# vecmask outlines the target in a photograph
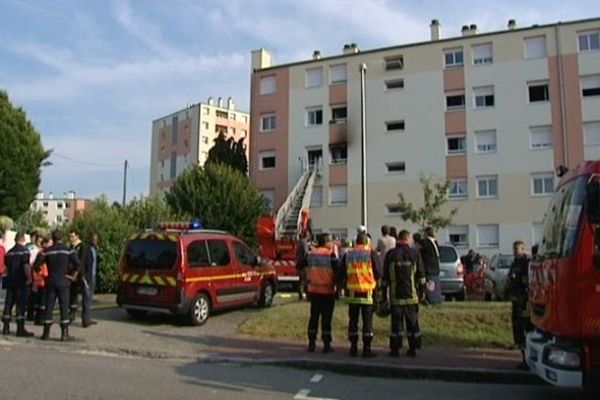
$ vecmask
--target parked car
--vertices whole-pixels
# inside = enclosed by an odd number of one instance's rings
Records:
[[[497,254],[491,257],[490,263],[484,274],[485,300],[488,301],[506,300],[506,287],[509,269],[514,259],[514,255],[510,254]]]
[[[126,243],[120,263],[118,280],[117,303],[135,318],[152,311],[186,316],[191,325],[201,325],[206,321],[213,310],[256,304],[265,307],[270,307],[275,296],[277,278],[275,269],[271,266],[263,265],[259,257],[240,239],[226,232],[213,230],[197,229],[186,224],[164,224],[160,229],[141,233],[133,237]]]
[[[440,258],[440,280],[442,293],[447,300],[454,298],[458,301],[464,301],[466,298],[466,290],[464,280],[464,268],[461,262],[459,253],[453,245],[444,244],[438,246]]]

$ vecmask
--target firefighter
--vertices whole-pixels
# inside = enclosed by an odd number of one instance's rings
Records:
[[[33,280],[32,291],[36,294],[35,299],[35,325],[43,325],[43,323],[45,316],[46,303],[45,294],[46,281],[48,276],[48,272],[46,264],[41,264],[39,271],[33,271]],[[52,239],[49,237],[43,237],[41,243],[42,249],[46,249],[52,245]]]
[[[16,244],[5,254],[6,274],[7,272],[6,298],[2,317],[3,325],[3,335],[8,335],[10,332],[10,324],[13,306],[14,307],[16,303],[17,312],[17,330],[16,335],[20,337],[29,337],[34,335],[25,329],[25,318],[27,303],[29,296],[29,289],[31,284],[30,253],[25,246],[26,241],[24,232],[18,232],[15,237]]]
[[[350,357],[357,357],[359,335],[358,330],[359,315],[362,315],[362,325],[363,357],[375,357],[376,353],[371,350],[371,345],[373,338],[373,328],[372,319],[374,306],[373,295],[379,275],[376,268],[377,260],[377,254],[367,247],[368,238],[365,233],[358,233],[356,240],[356,246],[345,253],[340,271],[340,278],[341,286],[345,288],[344,298],[349,302],[349,315],[348,338],[350,342]]]
[[[331,245],[331,238],[329,234],[322,234],[318,236],[317,247],[311,250],[307,257],[306,277],[307,281],[307,289],[310,302],[310,315],[307,332],[308,338],[308,352],[315,352],[319,320],[321,320],[321,333],[324,346],[323,353],[330,353],[334,351],[331,345],[332,339],[332,329],[331,325],[336,295],[336,281],[337,277],[338,261],[333,253]]]
[[[522,361],[517,368],[525,370],[528,369],[525,357],[525,339],[526,333],[532,330],[532,326],[528,311],[528,271],[529,259],[525,251],[525,244],[521,241],[514,241],[513,248],[514,260],[508,272],[507,290],[512,304],[511,318],[514,343],[520,348],[522,356]]]
[[[34,270],[38,272],[40,271],[42,264],[46,264],[48,271],[46,290],[46,307],[43,333],[41,337],[42,340],[48,340],[51,326],[53,322],[53,311],[56,300],[58,297],[60,308],[61,341],[71,341],[75,339],[69,335],[69,296],[71,283],[75,280],[80,266],[80,262],[78,257],[76,251],[69,249],[63,242],[63,233],[59,230],[55,230],[52,235],[53,245],[48,248],[43,250],[37,258],[34,265]]]
[[[406,354],[410,357],[416,357],[416,349],[421,348],[421,334],[418,321],[418,302],[423,299],[426,280],[424,268],[419,252],[410,246],[410,233],[403,229],[399,234],[397,246],[388,252],[385,259],[381,285],[387,289],[385,296],[389,296],[391,307],[390,357],[399,357],[399,350],[402,346],[404,326],[405,324],[409,348]]]

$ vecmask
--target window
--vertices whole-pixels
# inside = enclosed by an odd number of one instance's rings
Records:
[[[524,42],[525,46],[525,58],[530,59],[545,58],[547,55],[546,40],[545,36],[541,36],[537,37],[525,38]]]
[[[332,119],[331,122],[333,123],[342,122],[346,121],[347,117],[347,106],[335,106],[337,107],[332,107],[331,111],[332,115]]]
[[[487,86],[485,87],[478,87],[473,89],[474,103],[474,108],[481,108],[490,107],[494,106],[494,86]]]
[[[235,121],[236,119],[236,114],[232,112],[232,113],[229,114],[229,119]]]
[[[552,126],[533,126],[529,128],[530,130],[530,149],[546,149],[552,147]]]
[[[146,239],[133,239],[128,242],[125,251],[126,265],[132,268],[142,270],[147,269],[151,266],[154,269],[168,270],[172,269],[177,259],[178,249],[177,243],[170,240],[153,239],[148,238]]]
[[[547,80],[542,82],[528,82],[528,88],[529,102],[538,102],[549,101],[549,89]]]
[[[466,153],[466,136],[460,136],[458,137],[448,137],[447,140],[447,153],[448,155],[453,154],[462,154]]]
[[[202,110],[204,115],[209,115],[210,113],[210,109],[207,107],[203,107],[203,109]]]
[[[323,122],[323,112],[321,107],[313,107],[315,108],[310,108],[306,110],[306,125],[309,126],[321,125]]]
[[[492,43],[487,43],[489,44],[473,45],[472,48],[473,64],[477,65],[488,64],[493,63],[493,52]]]
[[[269,113],[271,114],[265,114],[261,115],[261,131],[264,132],[272,131],[276,129],[276,117],[274,113]]]
[[[203,122],[202,124],[204,129],[207,130],[209,130],[209,123],[207,122]]]
[[[209,137],[207,136],[202,136],[202,143],[204,144],[208,144],[209,142]]]
[[[466,199],[468,196],[468,184],[467,179],[451,179],[449,188],[448,197],[450,199]]]
[[[465,96],[463,92],[457,93],[459,92],[446,92],[446,111],[460,110],[464,110],[465,106]]]
[[[583,52],[584,51],[589,51],[596,50],[600,49],[600,31],[596,30],[594,31],[590,31],[580,32],[578,35],[579,50]]]
[[[497,176],[485,176],[481,177],[477,177],[477,198],[494,198],[498,197],[498,180]]]
[[[387,173],[394,173],[396,174],[405,172],[405,162],[394,162],[390,163],[386,163],[386,169]]]
[[[345,185],[337,185],[333,186],[334,185],[330,186],[330,204],[332,205],[336,205],[347,204],[347,186]]]
[[[276,166],[276,159],[275,152],[273,151],[265,151],[259,153],[260,163],[260,168],[261,170],[265,170],[274,169]]]
[[[340,65],[330,66],[330,81],[332,84],[337,83],[341,83],[346,82],[347,78],[346,66],[347,65],[344,64]]]
[[[454,226],[449,226],[448,229],[449,240],[454,246],[459,247],[468,247],[469,243],[468,238],[468,225],[458,225]]]
[[[199,241],[195,241],[189,244],[187,249],[187,253],[188,263],[190,267],[207,267],[211,265],[208,253],[207,244],[205,240],[201,240]]]
[[[535,174],[532,175],[532,194],[536,196],[551,195],[554,191],[554,175],[551,171],[547,173]]]
[[[331,154],[331,163],[334,164],[345,164],[347,161],[347,146],[345,145],[334,145],[336,146],[331,146],[330,150]]]
[[[272,94],[276,92],[276,77],[273,75],[269,76],[261,77],[260,82],[260,94],[263,95]]]
[[[217,110],[216,112],[216,116],[217,118],[228,119],[228,113],[224,111]]]
[[[499,224],[491,224],[489,225],[477,225],[477,241],[478,247],[499,247]]]
[[[581,76],[581,83],[582,95],[583,97],[594,96],[600,96],[600,74],[595,75]]]
[[[63,207],[63,203],[62,202],[58,202],[57,204],[57,208],[60,209],[64,208]]]
[[[451,67],[462,66],[464,62],[463,52],[463,48],[458,48],[454,49],[445,50],[444,53],[445,67]]]
[[[323,85],[323,70],[320,66],[319,68],[315,68],[309,69],[306,70],[306,88],[312,88],[319,87]]]
[[[384,207],[386,207],[386,215],[400,215],[401,211],[401,208],[399,204],[388,204]]]
[[[214,240],[208,240],[208,247],[212,266],[225,266],[229,265],[230,261],[230,256],[226,240]]]
[[[177,167],[177,154],[174,150],[171,154],[170,165],[170,179],[174,179],[176,177]]]
[[[399,56],[386,57],[385,60],[385,70],[389,71],[390,70],[399,70],[403,69],[404,64],[402,55],[397,55]]]
[[[242,121],[243,123],[247,123],[248,121],[248,117],[246,116],[242,116]]]
[[[70,204],[69,203],[65,203],[65,208],[70,208]]]
[[[61,215],[57,215],[55,219],[56,221],[56,223],[62,223],[63,221],[63,217]]]
[[[586,146],[596,146],[600,145],[600,122],[586,122],[583,124],[584,138]]]
[[[43,207],[48,207],[48,202],[46,201],[44,202],[43,203]]]
[[[312,190],[310,206],[312,208],[317,207],[321,207],[322,205],[322,194],[323,190],[322,186],[313,186]]]
[[[257,258],[255,254],[245,245],[239,242],[234,242],[233,245],[236,258],[241,264],[247,265],[251,266],[256,265]]]
[[[496,132],[495,130],[484,130],[482,131],[475,131],[475,153],[495,153],[497,149]]]
[[[390,132],[391,131],[401,131],[405,130],[405,121],[403,120],[397,120],[395,121],[388,121],[384,124],[386,124],[386,131]]]
[[[245,129],[243,129],[240,131],[240,135],[244,138],[246,138],[248,133],[249,132]]]
[[[264,190],[260,190],[260,192],[263,197],[267,202],[270,209],[273,209],[274,202],[275,196],[275,190],[273,189],[262,189]]]
[[[404,79],[394,79],[396,80],[391,80],[385,81],[385,85],[387,90],[400,89],[404,88]]]

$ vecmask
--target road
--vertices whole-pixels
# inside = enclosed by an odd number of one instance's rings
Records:
[[[63,352],[59,350],[25,345],[0,345],[0,364],[3,368],[0,390],[2,400],[43,399],[47,400],[82,399],[162,399],[218,399],[222,400],[237,399],[259,400],[292,399],[299,400],[322,399],[381,399],[462,399],[506,400],[508,391],[511,400],[528,399],[577,399],[584,398],[582,393],[541,386],[517,386],[474,384],[351,377],[320,371],[312,371],[270,367],[229,364],[203,364],[185,361],[153,360],[88,353]]]

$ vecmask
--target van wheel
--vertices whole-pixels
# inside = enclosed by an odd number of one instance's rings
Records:
[[[260,297],[259,304],[262,307],[267,308],[271,307],[272,304],[274,299],[275,293],[274,285],[269,282],[265,284],[265,285],[261,291]]]
[[[201,293],[196,296],[193,300],[190,307],[188,314],[188,321],[191,325],[198,326],[204,324],[208,318],[210,314],[210,309],[211,307],[209,298],[205,294]]]
[[[461,301],[461,302],[466,300],[466,288],[463,287],[463,289],[455,295],[456,302],[457,301]]]
[[[146,310],[130,309],[126,309],[127,314],[133,318],[135,318],[137,319],[145,317],[147,315],[147,311]]]

